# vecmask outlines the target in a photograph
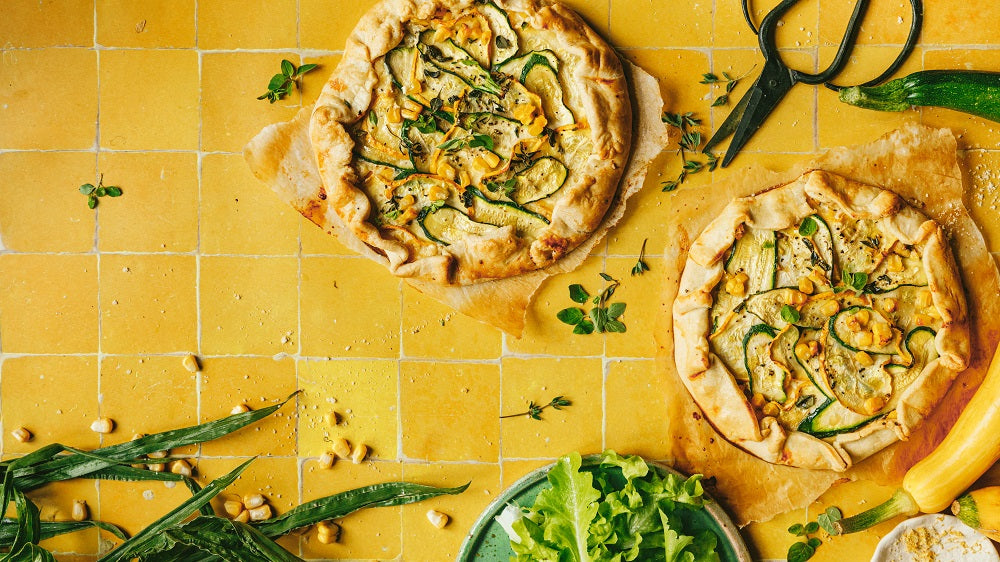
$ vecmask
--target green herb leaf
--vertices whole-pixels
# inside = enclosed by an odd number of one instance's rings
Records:
[[[79,190],[83,195],[88,195],[94,192],[96,188],[93,184],[88,183],[80,186]]]
[[[644,240],[641,246],[639,256],[637,262],[633,267],[631,271],[631,276],[642,275],[644,272],[649,271],[649,267],[644,260],[646,246],[648,239],[644,239]]]
[[[818,522],[810,522],[805,525],[805,534],[813,534],[817,532],[820,528]]]
[[[844,284],[851,288],[856,292],[862,293],[868,281],[868,274],[864,272],[854,272],[842,271],[842,280]]]
[[[98,201],[96,196],[92,194],[88,199],[88,208],[93,209],[97,206],[98,202]]]
[[[716,83],[720,81],[718,76],[710,72],[702,74],[703,78],[700,82],[702,84],[712,84]]]
[[[578,322],[571,333],[585,335],[592,334],[594,331],[594,326],[592,322],[588,319],[584,319]]]
[[[367,116],[367,120],[369,124],[373,127],[377,126],[378,124],[378,118],[377,114],[373,111],[369,111]]]
[[[570,299],[574,302],[582,304],[587,302],[590,296],[581,284],[573,284],[569,286],[569,293]]]
[[[795,308],[790,305],[785,304],[781,309],[780,314],[781,318],[786,322],[790,324],[794,324],[800,320],[800,312]],[[806,531],[809,532],[816,532],[814,531]]]
[[[528,410],[524,412],[499,416],[502,419],[524,416],[531,418],[529,419],[541,420],[541,414],[545,409],[550,407],[557,410],[562,410],[562,408],[572,405],[571,401],[561,395],[553,398],[549,403],[542,405],[538,405],[533,401],[529,401]]]
[[[605,325],[606,332],[619,333],[625,333],[627,329],[625,325],[620,321],[616,319],[608,319]]]
[[[827,508],[825,512],[821,514],[817,517],[817,522],[825,531],[831,535],[835,535],[840,534],[833,524],[843,518],[841,511],[837,508],[832,506]]]
[[[106,192],[107,196],[112,197],[117,197],[122,196],[123,192],[121,188],[116,186],[106,186]]]
[[[319,67],[319,64],[309,63],[311,64],[305,64],[298,68],[298,69],[295,73],[295,77],[300,76],[306,73]]]
[[[711,107],[717,107],[729,104],[729,99],[728,95],[721,95],[715,99],[711,105]]]
[[[103,197],[107,195],[107,191],[105,187],[101,186],[96,189],[94,193],[97,197]]]
[[[787,553],[787,562],[804,562],[812,557],[815,553],[815,549],[806,543],[804,542],[797,542],[792,544]]]
[[[273,75],[268,84],[268,90],[272,91],[276,91],[284,87],[289,78],[282,74]]]
[[[466,139],[460,138],[453,138],[437,146],[437,148],[445,151],[458,149],[464,147],[467,143]]]
[[[822,545],[822,541],[818,538],[812,537],[807,540],[807,544],[814,549],[815,549]]]
[[[624,313],[626,309],[626,303],[617,302],[609,305],[607,309],[609,318],[616,319]]]
[[[288,59],[283,59],[280,64],[280,67],[283,75],[288,78],[292,78],[295,73],[295,67]]]
[[[575,325],[585,318],[582,310],[576,307],[571,307],[559,311],[556,316],[562,322],[569,325]]]
[[[468,146],[471,148],[482,147],[488,150],[492,151],[494,147],[494,140],[489,135],[483,134],[473,134],[473,140],[469,141]]]
[[[809,237],[816,233],[818,229],[818,225],[815,220],[812,216],[807,216],[800,224],[798,230],[799,234],[805,237]]]
[[[797,523],[790,526],[787,530],[789,533],[797,536],[801,536],[804,532],[804,525]]]

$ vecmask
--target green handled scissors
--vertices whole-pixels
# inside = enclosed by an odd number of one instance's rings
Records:
[[[732,134],[733,138],[720,165],[726,167],[773,111],[791,88],[798,83],[814,85],[823,83],[834,90],[842,88],[830,82],[845,66],[855,45],[860,26],[871,0],[858,0],[833,61],[825,70],[817,73],[808,73],[789,68],[783,61],[776,44],[775,35],[780,19],[799,0],[783,0],[762,19],[759,31],[754,26],[748,7],[748,0],[742,0],[744,16],[752,30],[758,35],[759,44],[765,60],[760,76],[740,100],[720,127],[708,142],[703,150],[707,152]],[[897,71],[912,51],[919,35],[922,21],[922,0],[910,0],[913,14],[909,34],[901,52],[889,67],[877,77],[862,85],[871,86],[882,82]]]

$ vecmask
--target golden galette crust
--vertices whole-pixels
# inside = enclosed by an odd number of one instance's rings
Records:
[[[343,58],[325,86],[311,117],[310,135],[322,181],[328,191],[318,203],[335,211],[354,235],[387,259],[389,268],[396,276],[420,278],[444,284],[467,284],[482,280],[508,277],[548,266],[581,243],[597,228],[616,195],[621,174],[628,157],[631,135],[631,107],[622,65],[615,52],[570,9],[546,0],[496,0],[497,4],[508,12],[516,30],[520,22],[553,38],[549,48],[573,60],[572,70],[565,78],[583,119],[589,124],[594,151],[580,168],[572,171],[552,212],[551,223],[529,246],[508,227],[444,247],[426,242],[401,229],[380,230],[367,220],[372,212],[371,202],[360,188],[351,166],[354,142],[346,129],[363,115],[374,100],[374,92],[380,81],[375,62],[402,41],[406,22],[456,14],[474,5],[473,0],[383,0],[362,17],[347,42]]]
[[[841,471],[898,440],[905,440],[942,398],[957,374],[966,368],[970,355],[970,338],[966,302],[960,278],[941,226],[911,207],[895,193],[822,171],[810,171],[792,182],[749,197],[735,199],[705,229],[691,247],[673,307],[676,366],[681,379],[713,425],[727,439],[760,458],[776,464]],[[940,357],[930,362],[901,394],[894,414],[887,415],[855,431],[821,439],[802,432],[785,430],[774,417],[759,416],[725,364],[712,352],[708,341],[713,289],[724,275],[724,256],[744,226],[775,231],[796,226],[818,208],[833,209],[854,219],[877,219],[883,231],[907,245],[924,244],[923,263],[934,305],[943,320],[934,342]]]

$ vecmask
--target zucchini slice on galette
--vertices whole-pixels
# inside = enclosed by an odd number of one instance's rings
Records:
[[[322,225],[327,211],[335,212],[354,236],[387,258],[389,269],[396,275],[455,285],[508,277],[547,267],[576,247],[596,230],[615,197],[630,150],[631,108],[622,66],[614,51],[568,8],[545,0],[383,0],[363,16],[348,42],[342,60],[326,85],[311,117],[310,134],[325,191],[306,215]]]
[[[969,364],[970,344],[966,303],[961,280],[942,228],[891,192],[821,171],[810,171],[791,183],[731,202],[692,244],[673,308],[676,365],[681,378],[711,423],[731,442],[771,463],[841,471],[911,433],[940,401],[956,375]]]

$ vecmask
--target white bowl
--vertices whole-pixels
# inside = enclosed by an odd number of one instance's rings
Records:
[[[879,542],[872,558],[872,562],[922,562],[930,560],[937,562],[999,562],[1000,558],[992,542],[985,536],[953,516],[940,514],[930,514],[909,519],[899,524]]]

